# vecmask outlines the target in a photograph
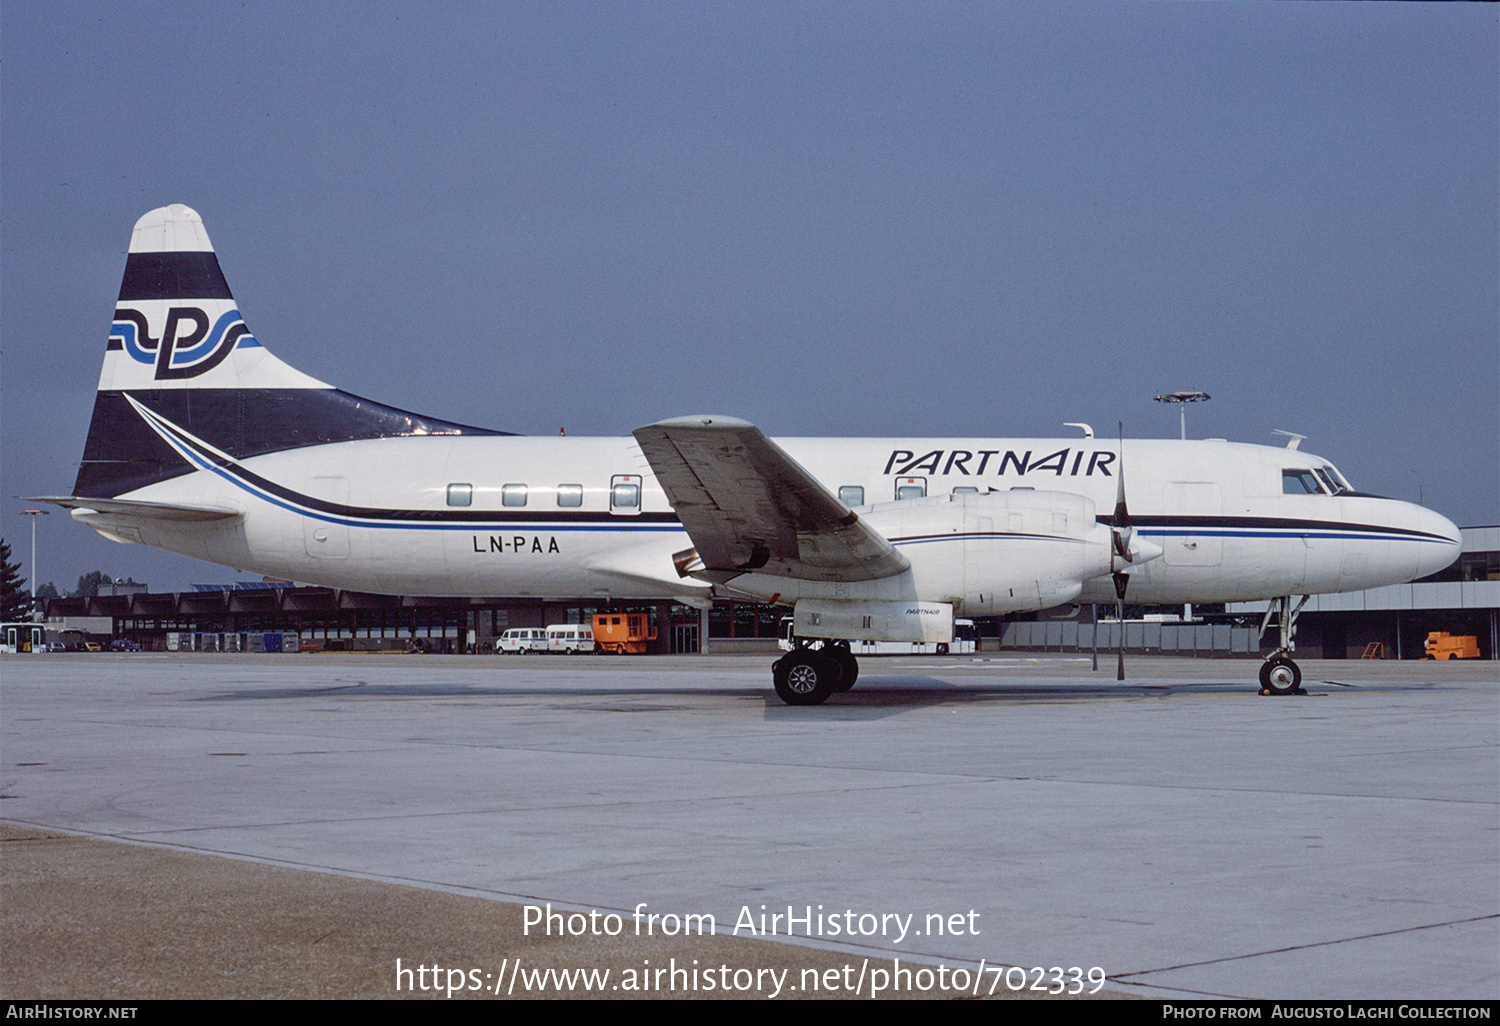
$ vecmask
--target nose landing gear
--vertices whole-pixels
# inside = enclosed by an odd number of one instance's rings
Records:
[[[1301,679],[1301,672],[1294,660],[1278,655],[1273,655],[1263,662],[1259,672],[1263,695],[1306,694],[1305,690],[1300,687]]]
[[[1265,660],[1260,669],[1261,696],[1290,695],[1305,695],[1306,691],[1301,686],[1302,675],[1297,663],[1289,656],[1295,647],[1294,640],[1297,616],[1310,597],[1305,595],[1293,607],[1291,595],[1272,600],[1261,625],[1261,636],[1265,633],[1273,614],[1277,613],[1280,641],[1278,648]]]

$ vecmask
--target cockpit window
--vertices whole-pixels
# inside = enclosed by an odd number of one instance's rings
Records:
[[[1314,468],[1314,472],[1325,488],[1330,494],[1337,495],[1342,490],[1324,469]]]
[[[1335,490],[1336,494],[1342,492],[1353,492],[1354,488],[1340,472],[1335,467],[1330,464],[1324,464],[1323,469],[1328,475],[1338,486]]]
[[[1322,490],[1313,472],[1308,469],[1299,468],[1295,469],[1283,469],[1283,494],[1322,494]]]

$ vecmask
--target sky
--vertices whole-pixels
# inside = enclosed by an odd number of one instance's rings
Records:
[[[1188,410],[1189,435],[1279,445],[1274,429],[1298,432],[1361,490],[1423,502],[1464,526],[1500,523],[1500,12],[1493,5],[1181,3],[109,3],[5,1],[0,20],[0,532],[31,571],[25,497],[71,492],[133,224],[148,209],[179,201],[200,211],[250,330],[285,362],[348,391],[449,420],[525,433],[618,435],[662,418],[707,411],[747,418],[772,435],[1049,437],[1074,420],[1137,437],[1175,437],[1179,415],[1151,397],[1186,387],[1214,397]],[[233,570],[103,539],[57,510],[37,526],[39,578],[67,589],[94,568],[169,590],[236,579]]]

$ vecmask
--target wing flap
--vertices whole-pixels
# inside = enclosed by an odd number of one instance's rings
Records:
[[[808,580],[841,581],[873,580],[905,572],[910,562],[752,424],[735,418],[702,416],[671,419],[638,429],[633,433],[696,548],[698,562],[686,561],[693,576],[721,582],[750,571]]]

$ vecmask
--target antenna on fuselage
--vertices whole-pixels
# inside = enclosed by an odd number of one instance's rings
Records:
[[[1290,450],[1298,450],[1300,442],[1308,436],[1279,429],[1273,429],[1272,434],[1288,437],[1288,441],[1286,447]]]

